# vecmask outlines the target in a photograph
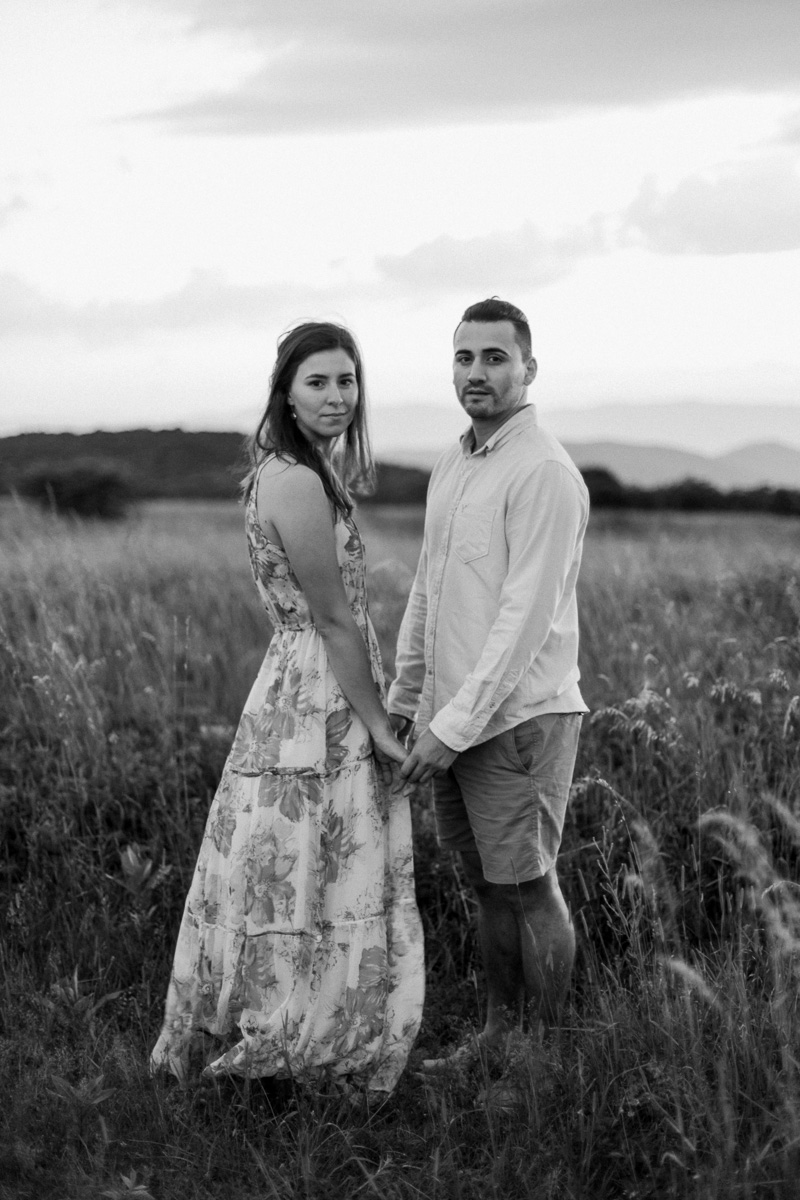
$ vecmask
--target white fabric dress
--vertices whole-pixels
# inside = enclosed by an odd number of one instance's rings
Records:
[[[166,1067],[184,1079],[192,1044],[203,1031],[220,1039],[205,1074],[292,1077],[312,1082],[327,1074],[350,1077],[373,1090],[391,1091],[402,1071],[420,1025],[424,992],[423,936],[414,891],[410,812],[407,796],[390,793],[379,780],[367,729],[349,706],[328,663],[325,648],[284,551],[266,538],[257,517],[253,490],[246,511],[247,540],[255,581],[275,632],[248,699],[209,816],[178,937],[162,1032],[151,1056],[153,1068]],[[353,520],[338,518],[335,527],[338,561],[351,610],[368,648],[377,689],[384,691],[377,641],[367,612],[363,547]]]

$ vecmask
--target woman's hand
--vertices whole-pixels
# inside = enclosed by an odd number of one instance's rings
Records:
[[[392,790],[400,790],[403,783],[399,775],[398,768],[406,759],[408,753],[389,727],[377,733],[372,733],[372,740],[374,752],[379,771],[384,785],[389,786],[394,783]]]

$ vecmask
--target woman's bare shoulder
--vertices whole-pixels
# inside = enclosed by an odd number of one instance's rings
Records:
[[[319,475],[311,468],[291,458],[281,458],[272,454],[257,470],[257,485],[260,492],[262,483],[267,482],[270,491],[286,492],[300,494],[314,494],[323,489]]]
[[[329,506],[321,479],[313,469],[294,460],[270,457],[259,471],[256,486],[256,509],[261,526],[268,537],[282,546],[294,527],[308,529],[320,524],[326,526],[330,523]]]

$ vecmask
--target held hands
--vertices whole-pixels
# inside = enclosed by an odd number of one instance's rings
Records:
[[[457,756],[457,752],[447,746],[427,728],[424,733],[416,740],[400,770],[401,774],[407,783],[427,783],[434,774],[446,771]]]
[[[379,748],[379,740],[373,737],[376,755],[386,783],[391,782],[385,772],[395,772],[397,762],[402,763],[398,782],[393,790],[405,784],[427,783],[433,775],[447,770],[457,756],[457,752],[452,750],[427,729],[417,740],[413,719],[391,712],[389,719],[393,733],[390,755],[384,754],[383,742]],[[409,749],[403,750],[401,760],[396,757],[395,749],[401,742]]]
[[[406,750],[397,738],[391,728],[387,728],[371,735],[375,757],[382,780],[385,786],[391,786],[394,781],[393,791],[400,790],[405,781],[399,776],[396,768],[406,760]]]

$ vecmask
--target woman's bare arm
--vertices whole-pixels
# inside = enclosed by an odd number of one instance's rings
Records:
[[[394,735],[373,678],[367,649],[362,635],[351,614],[337,560],[331,508],[319,478],[311,469],[300,464],[276,464],[263,469],[259,477],[256,503],[259,520],[267,532],[276,531],[308,603],[314,623],[323,639],[333,672],[349,703],[368,728],[378,754],[397,762],[405,761],[405,751]]]

